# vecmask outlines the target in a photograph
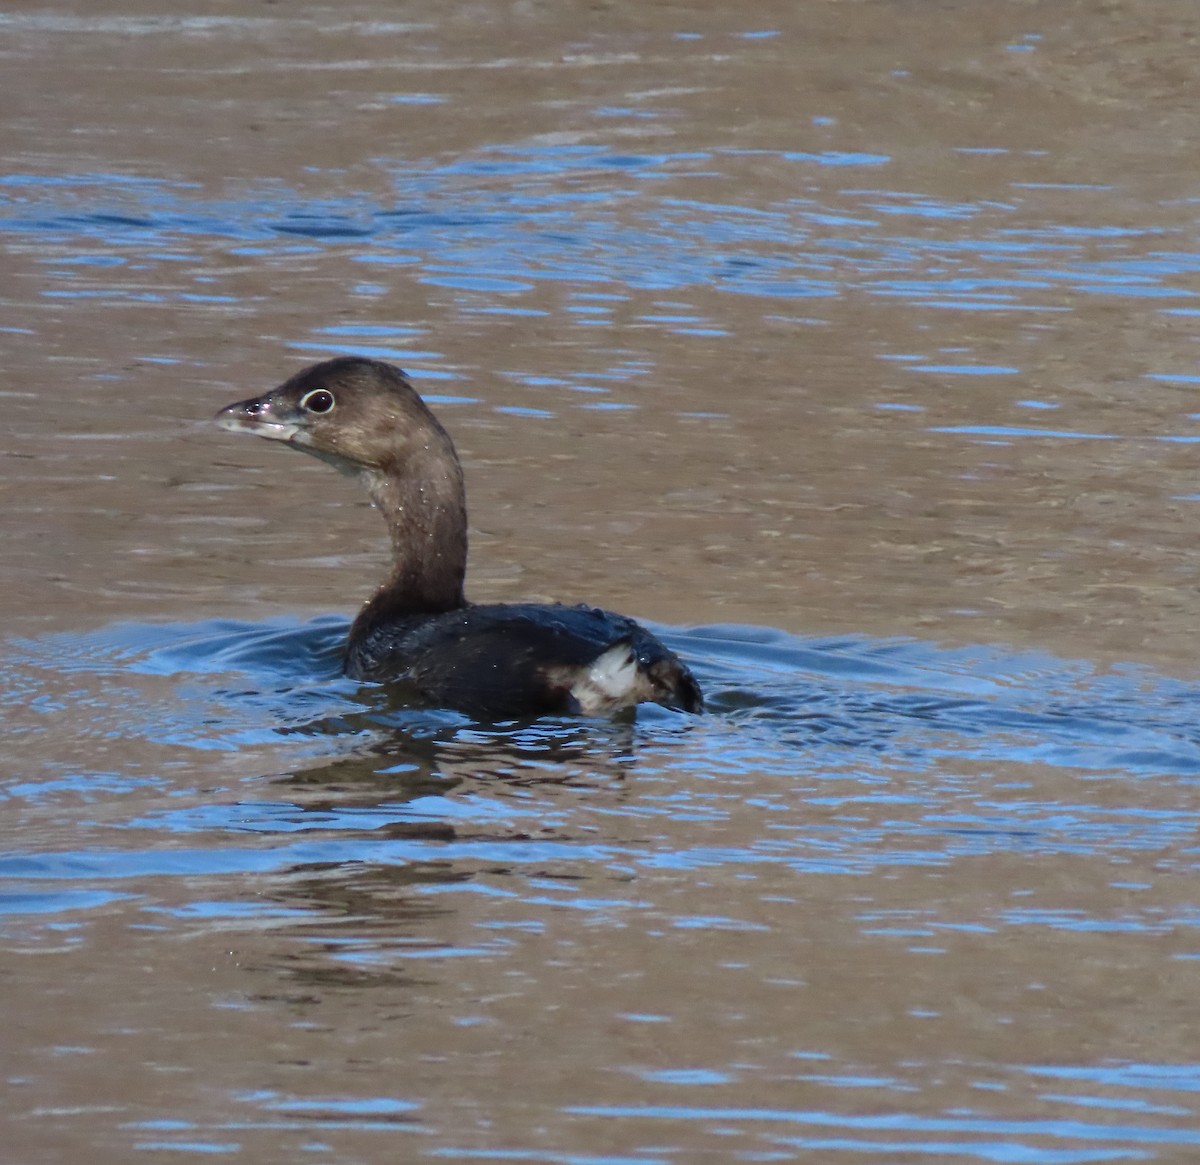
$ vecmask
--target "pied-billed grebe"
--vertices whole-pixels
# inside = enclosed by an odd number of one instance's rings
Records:
[[[467,551],[467,519],[462,469],[451,439],[399,369],[382,361],[345,357],[310,366],[264,396],[226,406],[215,419],[223,428],[277,440],[313,455],[360,480],[389,525],[394,556],[393,571],[352,623],[345,655],[344,672],[353,679],[408,683],[430,702],[486,718],[508,719],[547,713],[609,714],[647,700],[692,713],[702,710],[701,690],[685,665],[651,633],[627,617],[594,608],[551,604],[469,604],[463,590]]]

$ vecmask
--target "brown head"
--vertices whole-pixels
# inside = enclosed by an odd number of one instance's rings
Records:
[[[306,368],[267,394],[223,408],[214,419],[221,427],[281,441],[333,463],[349,474],[380,472],[392,475],[403,471],[407,461],[431,445],[453,457],[453,447],[447,434],[400,369],[385,362],[344,356]]]
[[[384,362],[344,356],[308,367],[265,395],[226,406],[214,419],[223,428],[276,440],[328,462],[344,473],[360,479],[389,524],[396,561],[395,573],[373,602],[388,595],[402,608],[442,610],[461,605],[466,556],[466,514],[462,471],[451,439],[399,369]]]

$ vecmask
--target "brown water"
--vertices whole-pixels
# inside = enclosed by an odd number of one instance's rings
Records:
[[[1200,257],[1195,98],[1200,11],[1191,0],[662,4],[116,4],[26,6],[0,15],[4,352],[0,681],[5,693],[0,1160],[517,1161],[604,1165],[707,1161],[1194,1162],[1200,1149],[1197,664]],[[472,596],[586,598],[653,620],[698,671],[712,708],[700,721],[652,708],[632,724],[475,725],[449,713],[400,707],[336,674],[345,622],[384,566],[379,519],[326,467],[210,428],[210,413],[330,353],[380,354],[408,368],[461,444],[472,497]]]

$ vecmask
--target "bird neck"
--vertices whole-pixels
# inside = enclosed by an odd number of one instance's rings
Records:
[[[464,582],[467,554],[467,526],[464,485],[461,468],[452,450],[449,459],[435,441],[409,454],[401,472],[372,471],[363,475],[372,502],[387,521],[393,549],[393,569],[362,613],[370,610],[374,617],[394,617],[451,610],[465,605]]]

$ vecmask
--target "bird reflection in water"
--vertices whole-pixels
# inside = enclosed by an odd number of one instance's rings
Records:
[[[554,720],[487,726],[406,706],[385,689],[367,688],[356,694],[366,710],[320,719],[288,731],[354,740],[354,751],[272,779],[272,786],[296,811],[295,828],[335,843],[331,860],[300,863],[274,877],[268,894],[296,918],[277,931],[270,950],[256,968],[304,987],[300,995],[284,992],[290,1000],[318,1001],[321,989],[422,983],[427,981],[437,955],[485,954],[506,942],[498,934],[474,935],[469,949],[453,938],[464,930],[456,909],[462,898],[436,890],[510,877],[578,883],[581,866],[569,856],[575,848],[595,846],[596,836],[566,832],[554,822],[557,791],[596,792],[623,800],[637,763],[633,722]],[[354,842],[355,859],[337,860],[347,841]],[[628,877],[609,870],[604,879]]]

